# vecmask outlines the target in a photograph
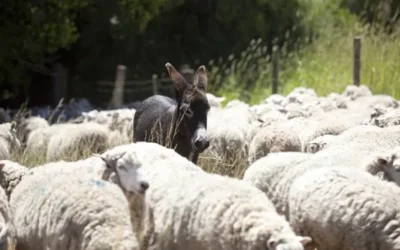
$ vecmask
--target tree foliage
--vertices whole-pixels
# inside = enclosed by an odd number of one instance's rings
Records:
[[[400,1],[396,0],[343,0],[342,5],[349,9],[352,12],[362,17],[366,21],[370,23],[378,23],[387,27],[390,29],[397,23],[400,18]]]
[[[66,48],[77,40],[78,34],[74,22],[74,18],[78,10],[86,6],[86,2],[78,0],[71,0],[67,1],[59,0],[33,1],[15,0],[5,0],[0,3],[1,7],[0,20],[0,31],[3,38],[0,42],[0,83],[3,90],[16,91],[20,85],[23,85],[29,81],[29,75],[27,75],[27,69],[41,72],[45,74],[50,74],[45,65],[52,60],[52,55],[60,48]]]
[[[338,14],[343,6],[362,16],[364,8],[371,21],[379,17],[377,10],[382,9],[386,20],[397,19],[400,1],[388,0],[284,0],[147,0],[3,0],[0,4],[0,31],[3,38],[0,42],[0,101],[3,97],[1,89],[16,93],[22,86],[27,87],[31,78],[29,72],[51,75],[53,63],[58,62],[68,67],[70,96],[86,96],[92,92],[93,88],[91,84],[97,80],[114,79],[116,65],[123,64],[128,66],[128,79],[149,79],[153,73],[165,73],[164,64],[168,61],[176,65],[188,63],[193,67],[208,63],[211,59],[216,61],[238,55],[245,50],[250,40],[260,38],[266,42],[266,53],[270,52],[273,44],[283,45],[289,50],[297,48],[300,40],[309,37],[335,23],[330,20],[348,17]]]
[[[111,28],[110,18],[115,15],[123,20],[122,25],[125,30],[134,34],[144,30],[146,25],[157,12],[164,0],[35,0],[5,0],[0,3],[0,31],[3,37],[0,42],[0,83],[2,95],[0,99],[7,97],[7,93],[16,92],[22,87],[26,88],[29,84],[30,77],[29,72],[37,72],[47,75],[52,75],[51,65],[55,62],[64,60],[65,52],[71,50],[71,46],[79,43],[88,44],[99,49],[105,49],[96,45],[95,37],[86,35],[93,31],[87,30],[102,24],[106,32],[98,35],[102,35],[106,38],[113,35],[115,40],[122,39]],[[80,39],[81,35],[89,40]],[[101,12],[100,16],[95,14]],[[84,50],[79,52],[84,54]]]

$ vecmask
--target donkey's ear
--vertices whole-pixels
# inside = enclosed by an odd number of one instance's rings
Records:
[[[201,90],[206,91],[207,83],[207,74],[206,69],[204,65],[201,65],[196,72],[194,78],[194,84],[197,88]]]
[[[183,76],[168,62],[165,65],[172,80],[175,88],[179,93],[182,93],[186,88],[189,85]]]

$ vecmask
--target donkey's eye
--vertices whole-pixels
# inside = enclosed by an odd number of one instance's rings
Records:
[[[183,104],[182,103],[181,110],[186,117],[190,117],[189,118],[193,116],[193,110],[191,109],[189,104]]]
[[[185,116],[189,117],[189,118],[193,117],[194,111],[193,113],[192,109],[189,108],[185,110]]]

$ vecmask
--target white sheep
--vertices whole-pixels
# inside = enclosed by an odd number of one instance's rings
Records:
[[[34,130],[29,134],[27,139],[25,152],[29,154],[39,155],[46,155],[48,145],[50,138],[64,130],[71,131],[76,128],[79,124],[65,123],[62,123],[58,124],[54,124],[48,127],[40,128]]]
[[[26,167],[19,164],[19,163],[8,160],[1,160],[0,163],[0,186],[5,190],[7,197],[10,197],[10,195],[19,182],[20,182],[21,178],[29,172],[29,168]]]
[[[322,150],[323,149],[333,141],[336,137],[336,135],[333,135],[328,134],[321,136],[317,137],[314,139],[305,144],[305,147],[304,152],[311,153],[315,153]]]
[[[281,105],[282,103],[285,99],[286,98],[282,95],[278,94],[273,94],[271,95],[267,98],[262,101],[262,103],[277,105]]]
[[[331,117],[329,112],[321,115],[318,115],[308,118],[304,121],[295,125],[294,131],[298,132],[299,136],[302,146],[302,151],[305,152],[305,147],[307,144],[309,142],[320,136],[326,135],[328,134],[333,135],[337,135],[350,128],[354,125],[345,120],[336,119]],[[293,121],[295,124],[296,120]]]
[[[40,117],[33,116],[26,119],[23,119],[17,123],[17,133],[19,140],[20,138],[21,143],[26,144],[27,140],[29,136],[34,130],[39,129],[46,128],[50,126],[48,122],[44,118]]]
[[[344,167],[345,168],[321,168],[308,171],[293,182],[289,192],[289,220],[295,232],[312,236],[314,246],[318,249],[331,250],[366,250],[379,249],[386,250],[399,249],[400,245],[399,233],[400,229],[400,189],[395,184],[383,181],[363,171]]]
[[[374,153],[371,158],[369,157],[362,169],[372,174],[373,175],[377,175],[381,173],[383,174],[382,178],[388,181],[394,182],[400,186],[400,146],[387,150]]]
[[[288,127],[285,123],[278,122],[262,128],[256,134],[253,139],[250,145],[249,150],[249,163],[252,163],[258,159],[270,153],[277,152],[292,152],[301,151],[301,143],[299,138],[297,134]]]
[[[51,174],[40,174],[25,176],[12,193],[10,201],[11,216],[15,229],[16,250],[55,249],[59,250],[76,249],[110,250],[115,249],[123,249],[128,250],[139,249],[139,244],[132,229],[130,218],[128,202],[120,188],[111,183],[94,178],[64,173],[55,173]]]
[[[108,146],[109,138],[108,136],[110,132],[108,128],[102,125],[95,123],[84,123],[76,125],[69,130],[65,129],[60,130],[58,133],[53,135],[49,140],[47,147],[46,155],[47,161],[55,161],[67,158],[71,159],[78,159],[82,157],[85,153],[100,153],[106,150]]]
[[[395,126],[380,128],[375,126],[361,125],[349,129],[345,131],[339,135],[327,145],[326,145],[325,149],[317,154],[324,154],[325,150],[327,149],[354,146],[367,150],[375,150],[380,147],[382,150],[387,149],[400,145],[400,126]]]
[[[0,160],[6,159],[10,158],[12,153],[21,149],[21,144],[17,137],[15,123],[13,122],[11,123],[6,123],[0,124]]]
[[[149,249],[178,250],[182,249],[200,250],[233,249],[304,249],[301,243],[305,244],[311,240],[307,237],[295,236],[286,220],[276,213],[274,206],[262,192],[240,180],[205,172],[187,160],[182,160],[179,164],[174,160],[166,159],[143,165],[144,170],[151,181],[151,185],[145,197],[153,206],[155,226],[155,242]]]
[[[249,166],[245,172],[243,178],[244,181],[259,189],[266,194],[275,206],[278,213],[285,214],[287,205],[286,200],[289,184],[290,186],[291,180],[286,176],[290,176],[292,172],[295,173],[301,173],[302,168],[299,167],[300,164],[308,160],[313,156],[310,154],[299,152],[279,152],[277,153],[272,153],[264,157],[259,159]]]
[[[387,108],[393,107],[394,108],[398,107],[398,104],[396,100],[392,97],[388,95],[374,95],[370,96],[364,96],[360,97],[353,101],[347,103],[349,109],[356,110],[354,109],[365,108],[373,109],[378,106],[379,106]]]
[[[381,171],[372,171],[365,166],[373,160],[373,153],[383,150],[388,150],[400,144],[400,128],[394,127],[380,128],[372,126],[363,126],[373,128],[353,129],[349,132],[347,131],[338,136],[323,150],[314,154],[310,154],[308,159],[298,164],[292,164],[284,168],[270,164],[273,166],[262,168],[263,174],[257,173],[258,183],[264,183],[266,189],[263,190],[274,203],[278,211],[288,217],[288,199],[287,197],[289,188],[294,180],[306,172],[312,169],[324,167],[332,167],[345,166],[349,168],[357,168],[361,170],[368,171],[374,175],[380,172],[386,173],[382,167],[378,165],[376,168],[381,168]],[[248,179],[248,172],[254,167],[250,166],[246,171],[244,175],[244,180]],[[275,192],[267,191],[271,189]]]
[[[348,97],[352,100],[358,99],[359,97],[368,96],[372,96],[372,93],[366,85],[362,85],[358,86],[354,85],[348,85],[342,94],[342,96],[347,97]]]
[[[218,157],[226,160],[236,158],[244,158],[247,153],[247,148],[248,146],[246,138],[248,132],[250,128],[250,124],[253,119],[252,114],[248,107],[241,105],[222,109],[213,108],[209,111],[207,129],[210,140],[210,147],[204,152],[204,156],[208,156],[213,158]]]
[[[31,169],[28,172],[22,173],[22,180],[16,187],[20,186],[27,176],[43,176],[54,175],[71,174],[79,176],[87,176],[88,178],[101,179],[117,184],[124,193],[129,203],[129,208],[132,227],[137,234],[142,246],[148,246],[149,235],[152,230],[151,211],[145,202],[143,195],[149,186],[141,166],[149,151],[148,149],[145,154],[139,150],[136,153],[137,145],[132,144],[130,145],[125,145],[113,148],[100,155],[96,155],[87,159],[75,162],[67,162],[63,161],[51,163]],[[160,158],[171,153],[168,150],[164,155],[159,154]],[[11,197],[14,195],[17,189],[11,192]]]
[[[207,98],[209,103],[211,107],[215,107],[217,108],[221,107],[221,103],[226,100],[226,97],[218,97],[214,95],[211,93],[206,93]]]
[[[371,118],[365,122],[363,123],[365,124],[374,125],[379,127],[383,127],[394,126],[400,125],[400,109],[396,109],[390,108],[386,109],[384,108],[382,109],[376,108],[374,113],[372,115],[371,113]]]
[[[4,189],[0,187],[0,250],[8,250],[9,243],[10,239],[10,234],[12,230],[12,224],[10,218],[10,212],[8,200],[6,193]],[[0,169],[4,166],[1,162],[0,164]]]

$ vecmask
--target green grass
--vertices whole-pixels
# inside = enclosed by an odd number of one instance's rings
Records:
[[[387,94],[400,99],[400,27],[390,34],[386,32],[378,25],[365,25],[359,19],[345,11],[336,14],[336,19],[329,15],[324,25],[320,25],[318,34],[311,43],[307,40],[299,42],[299,50],[288,52],[285,45],[281,49],[278,93],[286,95],[296,87],[300,86],[313,88],[318,95],[326,95],[333,92],[342,93],[346,86],[353,83],[353,37],[361,36],[361,84],[367,85],[374,94]],[[240,99],[251,104],[256,104],[271,94],[272,68],[270,57],[266,53],[266,47],[262,40],[252,41],[247,49],[238,57],[232,56],[226,60],[220,59],[216,62],[210,62],[209,82],[222,87],[211,89],[211,92],[228,97],[225,103],[233,99]]]
[[[379,29],[356,25],[347,30],[340,27],[335,28],[331,35],[325,35],[321,37],[309,46],[298,52],[294,58],[294,66],[293,70],[287,68],[281,79],[285,81],[282,91],[285,95],[297,86],[303,86],[313,88],[320,95],[326,95],[333,92],[341,92],[345,89],[346,85],[353,83],[353,38],[360,35],[362,44],[361,53],[361,84],[367,85],[373,93],[381,93],[391,95],[396,98],[400,98],[400,56],[400,30],[396,31],[390,35]]]

